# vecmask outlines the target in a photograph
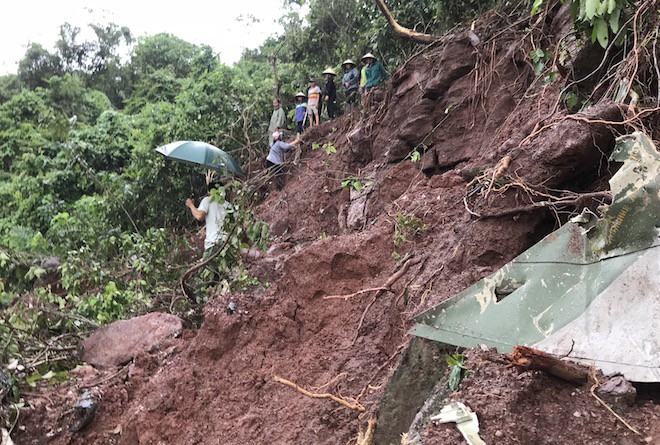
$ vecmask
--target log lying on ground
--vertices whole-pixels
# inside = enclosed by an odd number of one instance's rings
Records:
[[[515,346],[513,352],[507,356],[510,361],[511,366],[516,366],[526,369],[543,371],[567,381],[574,383],[582,383],[586,381],[588,377],[588,371],[576,364],[562,360],[556,357],[536,349],[523,346]]]

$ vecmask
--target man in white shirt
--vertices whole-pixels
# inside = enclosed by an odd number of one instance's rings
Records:
[[[185,204],[190,210],[194,218],[200,221],[205,220],[206,234],[204,244],[205,256],[213,246],[226,240],[227,234],[223,229],[224,222],[226,217],[228,205],[226,201],[221,203],[212,200],[210,194],[211,190],[218,186],[223,186],[219,181],[215,181],[208,184],[208,194],[200,202],[199,207],[195,207],[193,200],[189,198],[186,200]]]

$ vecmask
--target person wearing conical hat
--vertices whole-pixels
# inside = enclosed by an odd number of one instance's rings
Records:
[[[366,70],[365,72],[366,76],[365,93],[369,92],[370,90],[379,85],[387,79],[388,75],[381,62],[371,53],[367,53],[362,57],[362,61],[366,63]]]
[[[335,115],[337,94],[337,90],[334,81],[336,74],[332,68],[327,68],[323,73],[326,78],[326,83],[324,91],[324,100],[326,104],[329,119],[334,119]]]
[[[302,92],[298,92],[295,96],[296,100],[295,117],[297,125],[297,133],[300,134],[303,132],[304,128],[305,114],[306,116],[307,108],[306,95]]]
[[[355,63],[350,59],[346,59],[342,64],[342,68],[345,70],[342,78],[342,86],[349,108],[353,108],[358,96],[358,90],[360,75]]]

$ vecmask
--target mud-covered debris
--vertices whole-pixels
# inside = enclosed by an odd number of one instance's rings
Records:
[[[74,405],[74,418],[73,423],[69,426],[69,431],[74,432],[82,431],[84,429],[91,423],[98,409],[100,400],[97,395],[88,390],[85,390],[76,401]]]
[[[479,435],[479,425],[477,415],[467,406],[460,402],[453,402],[442,407],[440,414],[431,417],[431,421],[437,421],[443,423],[455,422],[459,430],[469,445],[486,445]]]

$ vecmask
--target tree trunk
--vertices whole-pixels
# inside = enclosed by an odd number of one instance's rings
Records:
[[[389,24],[397,36],[408,39],[414,42],[424,44],[430,44],[439,40],[439,37],[433,35],[417,32],[408,28],[406,28],[398,24],[385,4],[383,0],[374,0],[376,4],[385,16]]]

